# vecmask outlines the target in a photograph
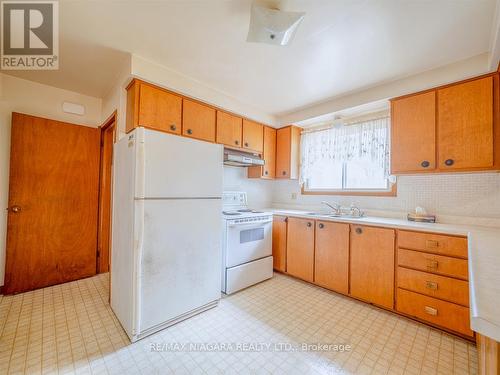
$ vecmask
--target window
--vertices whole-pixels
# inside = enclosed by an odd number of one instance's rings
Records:
[[[302,134],[301,145],[301,182],[305,192],[366,192],[370,193],[379,192],[390,192],[392,188],[392,179],[389,175],[389,119],[385,117],[379,119],[367,121],[353,125],[343,125],[330,127],[326,129],[306,131]]]

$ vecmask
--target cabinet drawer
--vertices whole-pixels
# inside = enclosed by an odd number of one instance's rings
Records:
[[[397,311],[448,329],[462,334],[467,336],[472,337],[473,333],[470,327],[469,309],[466,307],[447,302],[398,288],[397,293]]]
[[[398,267],[397,274],[397,284],[399,288],[402,288],[444,300],[465,306],[469,306],[469,297],[468,282],[447,277],[400,267]]]
[[[419,270],[452,277],[459,278],[464,280],[468,280],[468,262],[464,259],[460,259],[418,251],[403,249],[398,249],[398,265]]]
[[[433,253],[458,257],[467,258],[467,239],[463,237],[457,237],[433,234],[413,232],[400,230],[398,233],[398,246],[403,248],[423,251]]]

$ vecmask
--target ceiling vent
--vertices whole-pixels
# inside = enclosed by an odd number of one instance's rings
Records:
[[[299,25],[305,16],[305,12],[287,12],[274,9],[270,9],[262,7],[256,5],[252,5],[250,23],[247,41],[252,42],[266,43],[276,45],[287,45],[293,37]]]

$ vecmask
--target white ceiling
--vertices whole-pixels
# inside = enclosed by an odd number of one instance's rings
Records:
[[[301,0],[281,1],[282,10],[307,12],[291,44],[285,47],[245,42],[249,21],[251,0],[147,1],[98,1],[60,0],[60,29],[61,49],[60,70],[52,72],[14,72],[16,76],[98,97],[104,96],[116,78],[118,68],[129,52],[133,53],[177,71],[253,106],[269,114],[280,115],[352,91],[423,71],[489,51],[496,0]]]

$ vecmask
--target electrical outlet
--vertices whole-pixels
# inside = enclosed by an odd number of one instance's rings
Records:
[[[296,200],[297,198],[297,193],[293,192],[295,193],[291,193],[291,198],[292,200]]]

